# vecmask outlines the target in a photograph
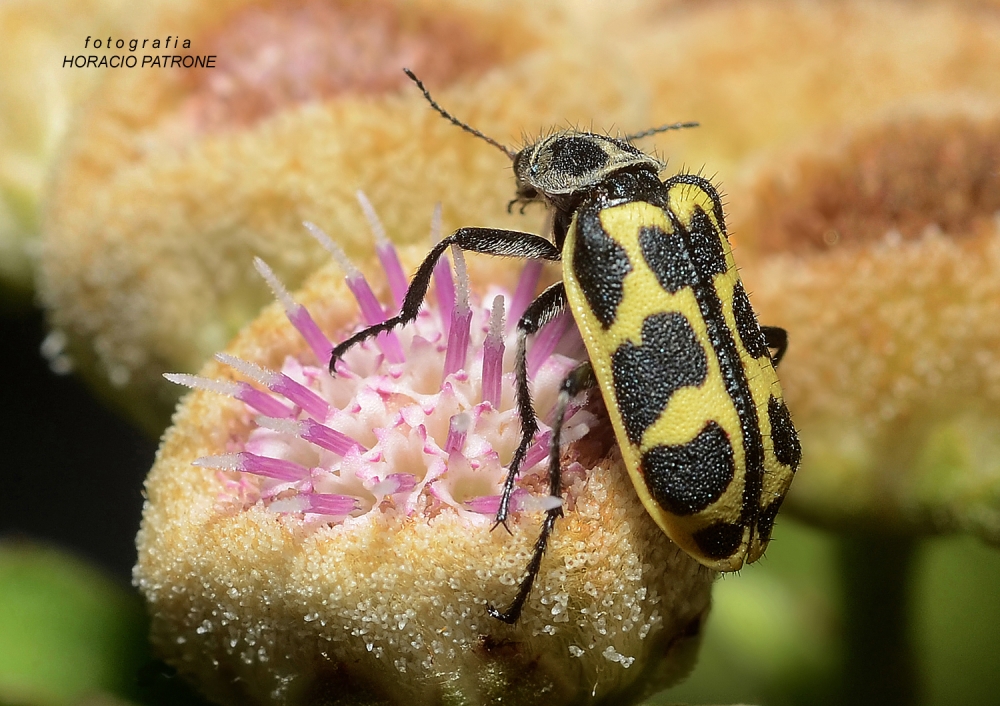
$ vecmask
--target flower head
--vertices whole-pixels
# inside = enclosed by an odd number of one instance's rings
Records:
[[[355,326],[379,323],[387,314],[363,276],[315,226],[310,226],[347,274],[337,286],[325,270],[298,298],[325,299],[325,306],[301,306],[261,260],[257,267],[272,286],[300,340],[277,323],[273,307],[199,376],[173,375],[172,380],[200,389],[183,404],[151,474],[136,579],[154,611],[154,639],[164,656],[219,700],[234,701],[248,694],[276,703],[296,703],[333,689],[358,697],[482,700],[519,692],[513,702],[531,703],[542,697],[568,704],[664,686],[686,666],[680,645],[696,634],[707,607],[712,574],[673,546],[641,508],[617,454],[598,400],[575,399],[566,413],[562,461],[567,491],[560,500],[546,495],[550,415],[559,385],[583,352],[570,318],[555,319],[535,337],[527,365],[541,427],[514,488],[510,533],[491,530],[506,473],[505,466],[519,440],[520,428],[513,402],[512,325],[537,289],[541,267],[527,265],[514,295],[496,286],[480,295],[470,289],[463,257],[455,252],[455,278],[444,262],[436,272],[434,297],[412,323],[350,349],[330,376],[325,364],[332,346],[323,329],[342,341]],[[539,529],[542,511],[561,503],[565,511],[522,619],[513,629],[487,616],[486,604],[503,605],[513,597]],[[400,304],[406,283],[393,248],[380,238],[378,249],[395,306]],[[341,308],[345,285],[358,301],[363,322],[330,324],[330,304]],[[239,676],[243,693],[219,675]]]
[[[291,287],[300,287],[320,249],[300,242],[301,220],[343,225],[341,244],[353,258],[369,254],[363,221],[352,203],[354,190],[363,187],[386,205],[383,213],[397,243],[418,243],[423,228],[412,216],[446,194],[451,226],[487,225],[539,232],[542,217],[504,214],[512,190],[501,155],[439,120],[400,70],[413,68],[453,113],[508,145],[517,134],[570,123],[601,130],[635,130],[673,120],[698,120],[705,127],[651,142],[669,156],[671,167],[701,168],[732,185],[737,167],[757,150],[779,148],[819,127],[854,121],[930,96],[977,95],[990,102],[1000,96],[1000,26],[988,11],[971,3],[749,3],[583,4],[569,0],[418,3],[401,0],[349,2],[235,0],[227,3],[158,3],[136,37],[161,36],[176,28],[192,39],[192,53],[218,55],[217,69],[100,71],[100,83],[79,115],[54,167],[45,207],[39,293],[77,371],[157,435],[165,426],[178,394],[160,375],[169,369],[192,373],[254,316],[268,298],[249,265],[260,254]],[[36,82],[28,82],[17,104],[37,105]]]

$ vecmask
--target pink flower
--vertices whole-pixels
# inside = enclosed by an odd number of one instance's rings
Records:
[[[512,599],[540,525],[541,512],[560,502],[547,495],[547,459],[552,410],[561,381],[585,353],[571,317],[557,318],[536,335],[527,361],[540,428],[514,489],[510,533],[492,530],[508,462],[520,437],[511,361],[515,323],[537,289],[542,270],[536,262],[524,267],[513,295],[498,286],[471,292],[463,256],[454,252],[455,277],[444,259],[435,272],[434,291],[414,322],[352,348],[329,374],[331,339],[341,341],[359,327],[381,322],[400,305],[406,286],[403,268],[366,199],[360,197],[372,223],[392,306],[384,307],[361,273],[315,225],[306,226],[333,255],[344,278],[338,287],[324,270],[304,294],[344,309],[344,284],[361,310],[361,322],[314,315],[289,294],[262,260],[256,262],[300,340],[296,345],[288,326],[275,336],[276,312],[270,309],[200,376],[169,375],[173,381],[200,389],[182,404],[149,481],[136,581],[152,606],[154,640],[164,656],[219,701],[239,702],[248,692],[271,703],[296,703],[331,690],[433,699],[450,690],[464,698],[523,688],[527,704],[545,695],[547,686],[569,679],[559,699],[569,703],[636,687],[645,665],[672,666],[648,685],[662,687],[675,676],[677,653],[666,648],[696,633],[707,607],[712,574],[674,547],[643,511],[622,467],[598,395],[572,402],[563,428],[564,513],[521,621],[513,629],[487,616],[486,603],[503,605]]]

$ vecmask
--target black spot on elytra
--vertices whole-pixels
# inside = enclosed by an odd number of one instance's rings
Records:
[[[777,514],[784,497],[779,497],[762,509],[757,520],[757,534],[762,545],[767,544],[770,539]]]
[[[740,357],[735,335],[727,324],[722,303],[712,280],[713,275],[726,272],[724,215],[717,192],[708,181],[698,176],[680,174],[665,181],[664,186],[677,201],[694,198],[698,194],[689,188],[674,189],[678,184],[688,185],[706,194],[712,201],[712,215],[718,224],[718,231],[709,216],[697,206],[686,225],[681,223],[669,202],[667,210],[672,216],[675,229],[682,237],[701,281],[692,288],[703,318],[725,388],[739,418],[744,451],[743,481],[743,498],[739,525],[733,525],[734,529],[710,528],[703,529],[705,546],[716,546],[720,556],[728,556],[725,532],[735,537],[732,551],[739,545],[742,529],[755,521],[759,513],[764,471],[764,446],[760,431],[758,412]]]
[[[693,538],[698,547],[705,556],[711,559],[722,559],[732,556],[739,548],[743,538],[744,528],[741,524],[723,523],[717,523],[697,531],[693,534]]]
[[[689,240],[691,251],[690,256],[696,270],[703,281],[710,281],[713,275],[722,274],[727,271],[727,267],[721,234],[715,229],[709,216],[700,208],[695,208],[689,227],[690,236]]]
[[[707,357],[688,320],[680,313],[668,312],[651,315],[642,322],[642,343],[638,346],[630,341],[623,343],[612,355],[612,370],[617,403],[629,440],[638,445],[646,429],[658,419],[676,390],[682,387],[702,385],[707,376]]]
[[[579,177],[606,166],[608,159],[608,155],[593,139],[582,137],[564,137],[554,141],[550,146],[551,159],[547,167],[557,173],[570,175]]]
[[[599,218],[600,209],[586,208],[581,210],[578,219],[576,243],[573,254],[572,268],[589,306],[605,329],[609,328],[617,316],[617,310],[623,298],[623,283],[625,276],[633,270],[626,251],[605,232]]]
[[[733,294],[733,310],[736,327],[741,340],[744,347],[753,358],[759,358],[769,355],[769,351],[766,340],[750,304],[748,297],[741,282],[737,280]]]
[[[651,495],[662,508],[675,515],[690,515],[704,510],[719,499],[729,486],[735,474],[735,465],[733,452],[727,433],[715,422],[711,420],[695,438],[685,444],[656,446],[650,449],[643,455],[640,467]]]
[[[685,287],[692,286],[698,282],[698,274],[682,237],[678,234],[669,234],[657,226],[644,226],[639,230],[638,243],[646,263],[657,279],[660,285],[669,293],[674,293]]]
[[[789,411],[784,401],[771,396],[768,403],[768,413],[771,429],[770,433],[775,457],[781,463],[789,467],[794,471],[798,466],[801,459],[801,447],[797,433],[792,423]]]

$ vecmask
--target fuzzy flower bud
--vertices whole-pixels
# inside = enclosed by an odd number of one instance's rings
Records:
[[[503,322],[511,297],[507,288],[469,289],[489,279],[481,261],[466,268],[457,257],[453,291],[436,288],[414,322],[349,349],[332,375],[326,370],[331,341],[341,341],[362,323],[345,299],[355,294],[367,323],[387,316],[362,273],[338,254],[339,265],[322,270],[299,292],[290,296],[266,265],[257,264],[280,298],[198,375],[170,375],[171,380],[197,389],[180,406],[149,478],[135,579],[153,615],[153,640],[160,654],[213,699],[223,703],[299,704],[337,697],[339,703],[589,703],[608,698],[624,704],[668,685],[686,673],[707,611],[713,574],[675,547],[645,513],[624,470],[598,396],[572,400],[565,418],[562,455],[566,492],[560,499],[546,495],[551,415],[561,381],[582,354],[582,344],[569,318],[556,319],[536,336],[529,372],[540,429],[512,494],[509,532],[493,527],[508,461],[519,441],[520,424],[513,402],[514,331]],[[514,597],[546,510],[561,504],[563,511],[520,622],[511,627],[488,616],[487,605],[504,606]],[[398,290],[396,267],[388,266],[385,299]],[[531,265],[526,277],[537,284],[539,272]],[[397,261],[387,250],[382,263]]]
[[[824,136],[758,171],[742,199],[755,205],[748,218],[734,229],[745,235],[743,255],[760,260],[747,268],[747,282],[762,320],[789,329],[789,352],[779,372],[801,436],[804,459],[786,506],[801,515],[826,525],[918,534],[962,530],[1000,544],[1000,339],[997,316],[1000,306],[1000,117],[940,110],[928,115],[912,114],[850,130],[834,139]]]
[[[183,30],[195,53],[218,55],[216,70],[106,70],[54,166],[42,228],[40,295],[55,329],[53,357],[77,370],[158,435],[178,394],[160,375],[166,371],[193,372],[253,317],[268,296],[249,265],[258,254],[293,288],[299,286],[321,251],[301,237],[301,220],[342,224],[343,246],[352,257],[367,256],[372,247],[354,193],[362,187],[383,207],[382,217],[397,243],[415,243],[423,236],[411,215],[444,198],[449,228],[486,224],[541,233],[541,213],[507,215],[503,209],[512,192],[502,155],[439,119],[402,75],[403,65],[414,69],[452,113],[509,146],[519,134],[569,123],[601,130],[635,130],[673,120],[698,120],[705,127],[642,146],[668,155],[672,168],[702,168],[731,185],[738,165],[755,151],[791,143],[820,126],[851,122],[931,96],[1000,100],[1000,24],[987,8],[971,3],[794,3],[772,0],[750,3],[580,3],[573,0],[442,2],[285,2],[234,0],[224,3],[155,3],[136,35],[149,38]],[[28,83],[19,104],[37,105],[36,83]]]

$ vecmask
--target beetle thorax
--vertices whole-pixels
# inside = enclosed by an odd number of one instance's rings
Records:
[[[658,172],[666,166],[660,161],[640,151],[624,140],[584,132],[564,131],[552,135],[526,147],[515,155],[514,162],[518,199],[524,201],[552,198],[589,190],[617,171],[636,166],[646,166]]]

